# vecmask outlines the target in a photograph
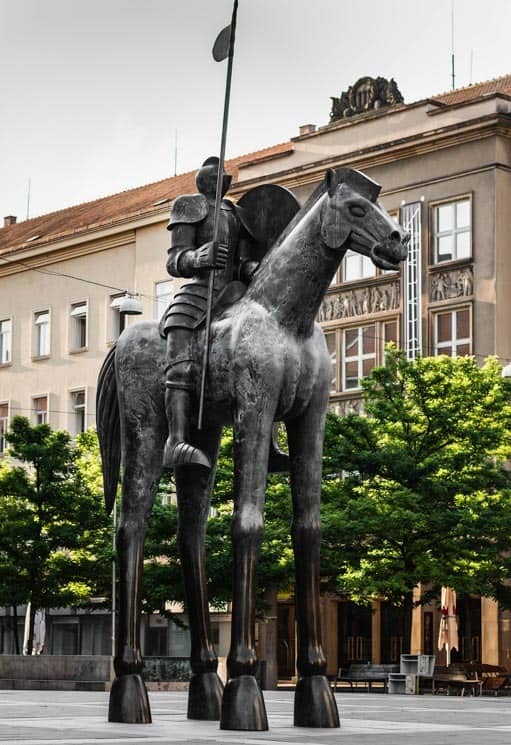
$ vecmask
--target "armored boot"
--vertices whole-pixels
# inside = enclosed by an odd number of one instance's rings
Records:
[[[210,469],[211,465],[209,458],[202,450],[188,443],[188,429],[190,402],[190,396],[194,386],[189,383],[189,376],[186,370],[178,370],[184,366],[180,363],[170,369],[168,378],[166,382],[165,403],[166,412],[169,425],[169,435],[165,444],[163,456],[163,465],[166,469],[181,466],[201,466]]]

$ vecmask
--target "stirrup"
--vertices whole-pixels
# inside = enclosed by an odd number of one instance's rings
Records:
[[[165,445],[163,456],[163,466],[166,468],[172,468],[185,466],[201,466],[211,470],[211,462],[205,453],[200,449],[185,442],[172,443],[169,438]]]

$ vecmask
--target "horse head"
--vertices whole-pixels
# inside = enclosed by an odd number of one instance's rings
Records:
[[[381,187],[362,173],[352,168],[328,169],[325,177],[327,193],[322,205],[321,218],[321,237],[328,248],[340,251],[350,249],[370,257],[375,265],[385,270],[397,270],[400,262],[406,259],[409,236],[394,218],[389,215],[378,199]]]

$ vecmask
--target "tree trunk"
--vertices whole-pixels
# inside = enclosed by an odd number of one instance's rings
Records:
[[[403,650],[403,654],[409,654],[411,647],[412,623],[413,597],[413,593],[410,593],[405,596],[403,608],[403,631],[404,635]]]
[[[29,613],[29,632],[28,637],[26,655],[33,655],[34,640],[34,636],[35,614],[37,609],[33,602],[31,603]]]
[[[15,645],[15,655],[21,655],[18,622],[17,605],[13,605],[12,608],[13,614],[12,618],[13,628],[14,641]]]

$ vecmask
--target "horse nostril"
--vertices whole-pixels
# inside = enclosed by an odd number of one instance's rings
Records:
[[[400,232],[395,230],[391,232],[390,237],[390,241],[395,242],[400,242],[402,241],[402,237],[400,233]]]

